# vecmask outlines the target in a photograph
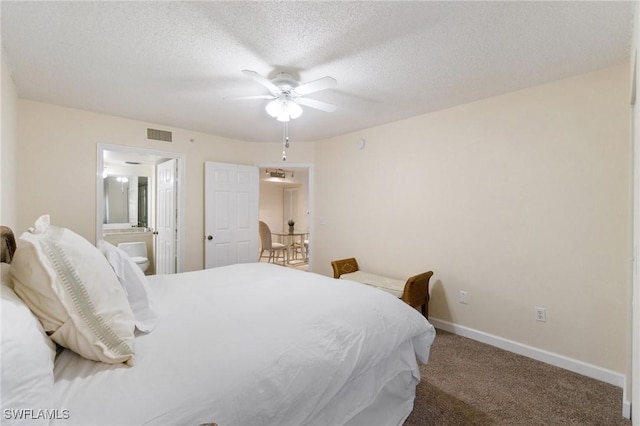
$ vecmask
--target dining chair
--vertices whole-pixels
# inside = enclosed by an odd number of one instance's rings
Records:
[[[309,253],[309,241],[307,237],[303,241],[303,245],[300,244],[300,242],[294,242],[292,246],[294,255],[296,260],[299,252],[303,257],[304,262],[308,261]]]
[[[265,251],[269,252],[268,262],[277,262],[278,257],[278,253],[282,253],[282,263],[285,264],[285,255],[287,252],[287,246],[281,243],[275,242],[272,241],[272,235],[269,226],[264,222],[259,220],[259,231],[261,242],[261,249],[260,258],[262,258]]]

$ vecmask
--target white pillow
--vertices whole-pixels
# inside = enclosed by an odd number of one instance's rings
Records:
[[[48,216],[42,216],[36,223],[36,228],[21,234],[11,268],[15,292],[40,320],[45,330],[54,341],[88,359],[109,363],[125,362],[132,366],[134,358],[134,318],[123,290],[109,264],[99,250],[86,240],[68,229],[50,226]]]
[[[9,264],[2,263],[2,283],[0,287],[1,335],[0,347],[2,364],[1,373],[1,392],[2,424],[49,424],[48,419],[37,419],[19,420],[20,410],[53,409],[53,391],[54,377],[53,372],[55,353],[55,347],[52,341],[46,335],[39,321],[10,287],[10,283],[6,282]]]
[[[121,249],[103,240],[99,240],[97,246],[112,267],[122,286],[126,294],[135,319],[135,324],[138,329],[143,332],[150,332],[155,328],[158,319],[157,314],[153,306],[147,279],[142,271],[128,254]]]

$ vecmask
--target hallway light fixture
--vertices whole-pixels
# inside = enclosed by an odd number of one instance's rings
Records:
[[[276,178],[285,179],[288,173],[290,173],[292,179],[294,176],[294,171],[292,171],[281,169],[266,169],[265,173],[271,177],[272,178]]]

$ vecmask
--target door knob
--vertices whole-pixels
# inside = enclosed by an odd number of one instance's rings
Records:
[[[207,240],[211,241],[213,238],[213,236],[212,235],[208,235],[207,238]]]

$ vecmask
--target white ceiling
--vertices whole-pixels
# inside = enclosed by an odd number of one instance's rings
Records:
[[[229,100],[225,97],[267,94],[267,90],[239,71],[249,69],[271,78],[283,70],[304,83],[328,75],[338,80],[338,87],[307,96],[338,105],[338,111],[330,113],[304,108],[304,114],[289,125],[292,142],[317,140],[619,64],[629,59],[634,2],[483,2],[364,2],[1,2],[2,42],[20,97],[249,141],[281,141],[282,125],[264,112],[265,100]]]

